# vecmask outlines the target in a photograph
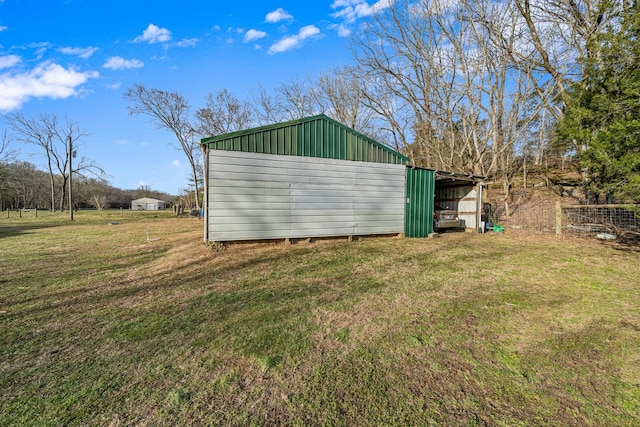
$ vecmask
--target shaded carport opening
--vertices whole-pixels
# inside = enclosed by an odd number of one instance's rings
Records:
[[[458,211],[458,215],[465,230],[483,232],[485,220],[482,210],[483,203],[482,202],[483,186],[485,185],[485,177],[444,171],[435,171],[435,191],[434,204],[445,208]]]

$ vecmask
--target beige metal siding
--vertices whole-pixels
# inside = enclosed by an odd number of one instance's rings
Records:
[[[404,166],[379,163],[368,163],[330,159],[215,150],[210,152],[209,173],[209,240],[216,241],[251,240],[402,233],[404,226]]]
[[[398,165],[386,164],[356,163],[357,180],[354,195],[355,230],[354,235],[387,234],[391,229],[393,233],[404,233],[404,217],[405,213],[404,204],[406,167],[398,167]]]

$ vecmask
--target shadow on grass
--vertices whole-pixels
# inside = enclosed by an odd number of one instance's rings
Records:
[[[159,274],[155,273],[139,274],[127,279],[106,284],[100,279],[95,285],[89,284],[81,284],[70,289],[57,289],[51,292],[40,292],[36,295],[26,295],[12,302],[12,305],[27,305],[29,306],[9,313],[5,318],[44,314],[56,309],[62,309],[66,312],[84,311],[88,306],[102,307],[107,303],[116,303],[120,300],[127,298],[134,298],[144,295],[153,295],[163,291],[176,290],[180,288],[192,288],[198,284],[207,285],[221,278],[233,280],[237,277],[241,277],[245,269],[260,269],[261,265],[268,266],[274,262],[281,261],[287,254],[275,254],[268,257],[239,258],[223,268],[214,268],[210,271],[190,274],[184,270],[182,275],[174,271]],[[238,292],[246,292],[247,283],[243,282],[238,284]],[[131,266],[120,265],[117,270],[127,271]],[[133,264],[138,264],[141,259],[131,259]]]
[[[62,224],[56,223],[29,223],[17,225],[13,224],[9,225],[5,225],[0,222],[0,239],[8,237],[12,237],[24,234],[27,234],[34,230],[51,228],[60,226]]]
[[[603,245],[612,248],[618,251],[629,252],[633,252],[640,253],[640,234],[634,233],[623,233],[615,240],[610,241],[602,240],[597,240]]]
[[[40,319],[74,318],[91,312],[94,318],[102,319],[105,335],[120,342],[140,343],[176,339],[188,332],[194,347],[206,347],[219,336],[225,336],[228,348],[241,354],[273,362],[287,354],[305,352],[309,344],[305,338],[306,318],[311,315],[310,307],[335,303],[339,301],[347,306],[358,301],[366,294],[377,291],[386,284],[372,278],[352,275],[341,270],[334,270],[325,276],[319,275],[311,268],[306,271],[295,270],[291,276],[290,265],[301,257],[301,262],[312,265],[324,259],[323,253],[315,253],[307,260],[308,249],[295,254],[279,252],[268,256],[239,257],[221,267],[211,263],[210,268],[190,274],[188,268],[157,274],[143,270],[110,283],[105,282],[80,284],[72,289],[55,290],[37,295],[25,295],[11,305],[23,306],[4,315],[5,320],[19,323],[34,316]],[[11,341],[14,346],[25,340],[18,332]],[[271,269],[267,277],[261,273]]]
[[[636,234],[630,235],[621,236],[619,243],[616,247],[617,250],[621,250],[631,252],[640,252],[640,235]]]

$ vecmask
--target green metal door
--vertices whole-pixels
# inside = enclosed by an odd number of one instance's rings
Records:
[[[405,226],[405,236],[418,238],[422,237],[426,237],[433,232],[433,220],[435,189],[435,172],[431,170],[407,167],[406,174]]]

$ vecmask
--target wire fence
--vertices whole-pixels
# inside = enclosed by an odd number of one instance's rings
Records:
[[[622,237],[629,237],[640,236],[640,218],[638,217],[639,207],[632,207],[620,205],[587,205],[583,206],[578,205],[574,206],[566,206],[562,208],[563,214],[563,228],[566,233],[575,235],[596,236],[605,234],[609,236]]]
[[[640,206],[618,205],[572,205],[562,206],[559,202],[554,205],[549,203],[543,203],[536,205],[515,206],[508,217],[503,209],[498,209],[488,214],[489,223],[502,225],[506,230],[533,233],[551,233],[559,235],[568,235],[580,237],[597,238],[611,240],[615,239],[640,242]]]
[[[86,217],[110,219],[127,218],[142,218],[158,216],[163,217],[173,216],[172,210],[140,210],[118,209],[107,209],[99,211],[94,209],[82,209],[74,212],[74,217]],[[69,216],[69,211],[59,211],[51,212],[47,210],[25,209],[16,209],[12,210],[8,209],[0,212],[0,219],[31,219],[64,218]]]
[[[498,224],[508,230],[532,233],[554,233],[556,225],[556,216],[555,209],[548,204],[526,204],[528,205],[513,206],[508,216],[502,206],[489,214],[489,222],[492,224]]]

